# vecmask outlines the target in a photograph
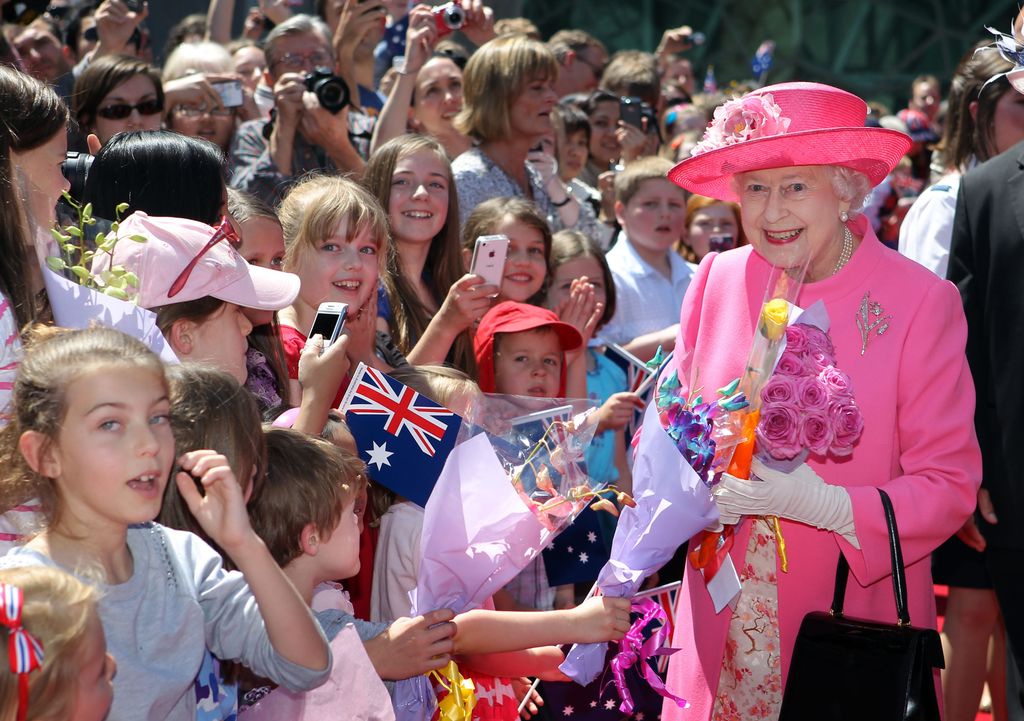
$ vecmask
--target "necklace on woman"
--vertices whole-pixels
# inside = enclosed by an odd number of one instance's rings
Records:
[[[852,256],[853,248],[853,237],[849,227],[843,224],[843,242],[839,258],[832,273],[833,276],[840,271],[848,262]]]

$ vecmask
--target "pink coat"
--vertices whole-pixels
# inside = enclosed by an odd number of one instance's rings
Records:
[[[798,303],[805,308],[821,298],[828,310],[839,367],[849,375],[866,425],[852,456],[841,461],[812,456],[807,463],[827,482],[849,489],[860,551],[838,535],[796,522],[781,521],[788,551],[789,573],[778,572],[779,616],[783,682],[787,674],[794,641],[804,614],[830,606],[838,554],[844,552],[852,570],[845,609],[849,616],[896,621],[886,528],[876,487],[884,488],[894,503],[905,563],[912,624],[935,627],[936,619],[929,553],[958,529],[974,509],[981,475],[981,460],[973,424],[975,392],[964,353],[967,329],[956,287],[882,245],[862,217],[850,222],[852,231],[865,237],[849,263],[835,276],[804,286]],[[768,264],[748,247],[704,258],[683,302],[676,358],[689,351],[703,389],[717,389],[742,373],[767,283]],[[684,711],[667,702],[663,719],[703,720],[710,717],[718,684],[730,615],[728,609],[716,616],[699,573],[687,562],[672,645],[683,650],[671,657],[667,687],[688,700],[692,707]],[[865,293],[892,316],[883,335],[871,331],[863,356],[856,317]],[[751,524],[739,524],[732,552],[733,563],[740,568]]]

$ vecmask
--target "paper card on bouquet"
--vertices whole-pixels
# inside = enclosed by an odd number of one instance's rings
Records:
[[[353,435],[361,458],[366,462],[371,479],[424,507],[456,440],[462,420],[457,414],[379,371],[360,363],[352,377],[340,408]]]

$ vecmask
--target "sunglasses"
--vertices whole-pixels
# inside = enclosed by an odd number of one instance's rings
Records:
[[[182,291],[190,276],[204,255],[220,242],[226,239],[234,248],[241,242],[229,220],[225,215],[209,240],[190,261],[172,283],[167,294],[168,298],[172,298]]]
[[[135,104],[119,103],[110,105],[100,108],[96,111],[98,116],[111,120],[122,120],[127,118],[131,115],[133,110],[137,110],[141,116],[150,116],[163,112],[163,102],[157,99],[148,99]]]

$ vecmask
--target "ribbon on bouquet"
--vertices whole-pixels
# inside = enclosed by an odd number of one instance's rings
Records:
[[[474,681],[463,677],[455,661],[449,661],[442,671],[434,670],[429,672],[428,676],[434,678],[448,693],[438,704],[440,712],[439,719],[445,721],[470,721],[476,704]]]
[[[686,709],[689,705],[686,700],[671,693],[665,686],[664,682],[648,661],[651,657],[671,655],[680,649],[665,647],[666,639],[667,616],[663,608],[650,597],[632,600],[632,610],[641,614],[618,644],[620,648],[610,662],[612,679],[620,699],[619,710],[628,716],[634,709],[634,702],[626,682],[625,674],[629,669],[638,664],[644,678],[654,691],[664,698],[671,699],[679,708]],[[651,622],[658,622],[658,626],[645,641],[642,633]]]

